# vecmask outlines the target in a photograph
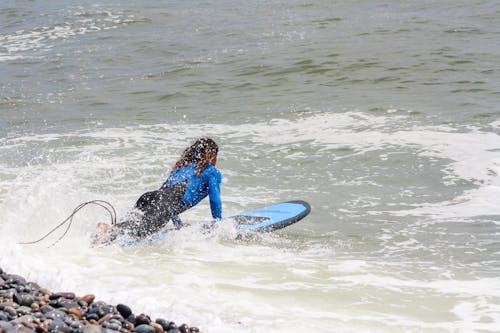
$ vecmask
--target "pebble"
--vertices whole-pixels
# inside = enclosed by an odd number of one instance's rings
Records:
[[[5,306],[3,310],[5,312],[11,316],[12,317],[13,317],[17,316],[17,312],[13,307],[9,306]]]
[[[126,305],[122,304],[118,304],[116,307],[118,311],[122,316],[123,318],[127,318],[128,317],[132,314],[132,310]]]
[[[129,306],[123,304],[111,305],[101,301],[95,301],[96,296],[92,294],[87,294],[81,297],[72,292],[57,292],[53,293],[33,282],[27,282],[24,277],[14,274],[8,274],[0,268],[0,333],[18,332],[23,333],[159,333],[196,333],[200,332],[198,328],[183,324],[178,327],[174,322],[159,318],[154,321],[146,314],[135,315]]]
[[[149,324],[155,329],[155,333],[164,333],[164,329],[163,329],[162,325],[161,325],[157,323],[153,323],[153,322]]]
[[[83,319],[82,318],[82,315],[80,311],[78,309],[74,308],[70,308],[68,311],[68,314],[71,314],[75,315],[78,319],[79,320]]]
[[[63,298],[71,300],[75,298],[76,297],[74,293],[70,292],[58,292],[50,295],[49,298],[51,300],[61,298]]]
[[[181,333],[189,333],[189,326],[187,324],[183,324],[178,327],[178,328]]]
[[[140,333],[155,333],[155,328],[149,325],[145,324],[141,324],[135,328],[135,332]]]
[[[32,313],[32,311],[31,307],[23,306],[21,306],[15,310],[20,314],[23,315],[27,314]]]
[[[26,294],[20,294],[16,293],[15,295],[14,293],[14,301],[20,305],[23,306],[31,306],[35,299],[32,295]]]
[[[49,331],[56,330],[57,330],[66,326],[66,323],[60,319],[55,319],[51,321],[48,327]]]
[[[8,274],[7,277],[8,278],[6,282],[9,283],[9,282],[11,283],[13,282],[19,285],[23,285],[22,286],[26,285],[26,281],[24,277],[14,274]]]
[[[9,332],[13,329],[13,325],[6,321],[1,321],[0,319],[0,330],[4,331],[5,332]]]
[[[91,304],[94,300],[95,299],[95,295],[91,294],[87,294],[89,295],[86,295],[80,298],[80,301],[82,301],[86,303],[87,305]]]
[[[10,316],[6,313],[2,311],[0,311],[0,322],[5,321],[9,321]]]
[[[90,321],[91,320],[95,320],[95,321],[99,320],[99,316],[95,313],[91,313],[87,315],[86,318],[86,319]]]
[[[114,323],[109,323],[107,324],[103,324],[103,328],[104,327],[108,329],[117,331],[121,329],[121,325]]]
[[[48,305],[43,305],[40,309],[41,312],[44,313],[44,314],[54,310],[54,308],[52,306]]]
[[[34,319],[32,316],[28,315],[23,315],[23,316],[16,318],[13,322],[21,324],[22,323],[31,323],[35,320]]]
[[[112,314],[110,313],[109,313],[105,315],[98,320],[99,325],[100,324],[106,322],[107,322],[112,318]]]
[[[44,314],[44,317],[48,319],[58,319],[63,318],[67,315],[65,313],[59,310],[53,310]]]
[[[160,318],[156,320],[156,323],[162,326],[162,327],[164,331],[168,331],[170,322],[167,321],[167,320]]]
[[[140,315],[136,317],[136,323],[134,323],[138,326],[143,324],[147,325],[151,322],[150,318],[146,315],[144,314],[140,314]]]
[[[82,328],[83,333],[101,333],[101,326],[92,324],[86,324],[88,325],[84,325]]]

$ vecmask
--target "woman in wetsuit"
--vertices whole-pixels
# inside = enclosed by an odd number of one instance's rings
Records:
[[[142,239],[160,231],[171,219],[176,227],[181,227],[182,223],[177,215],[197,204],[208,195],[210,200],[211,213],[214,219],[222,219],[222,207],[220,195],[221,172],[215,167],[217,160],[218,146],[211,138],[202,138],[197,140],[183,152],[180,159],[174,165],[167,179],[159,190],[145,193],[138,199],[135,206],[142,214],[112,226],[102,223],[98,223],[99,233],[94,243],[100,244],[112,241],[119,235],[125,235],[135,239]]]

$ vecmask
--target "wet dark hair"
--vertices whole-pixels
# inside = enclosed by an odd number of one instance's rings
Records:
[[[196,173],[198,177],[203,170],[209,163],[211,158],[218,153],[218,147],[214,140],[205,137],[197,140],[189,147],[185,149],[179,160],[175,164],[172,170],[174,170],[182,166],[191,164],[195,164],[197,168]]]

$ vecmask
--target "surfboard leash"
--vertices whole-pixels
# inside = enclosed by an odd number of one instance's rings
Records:
[[[61,227],[67,223],[68,223],[66,229],[62,235],[52,244],[49,247],[53,246],[63,239],[68,232],[72,225],[73,219],[77,212],[86,206],[92,204],[99,206],[105,209],[109,215],[110,219],[111,225],[115,225],[117,220],[116,215],[116,211],[113,205],[107,201],[101,200],[93,200],[85,202],[78,205],[68,217],[52,229],[46,234],[42,237],[36,240],[28,242],[18,242],[18,244],[24,245],[31,244],[35,244],[41,242]]]

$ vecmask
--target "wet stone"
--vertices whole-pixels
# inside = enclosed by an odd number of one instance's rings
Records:
[[[8,274],[7,276],[8,278],[7,283],[14,282],[15,284],[22,285],[26,285],[26,282],[25,278],[19,275],[13,274]]]
[[[164,331],[168,331],[170,322],[164,319],[159,318],[158,320],[157,318],[155,322],[158,324],[161,325]]]
[[[95,295],[91,294],[87,294],[89,295],[86,295],[80,298],[80,301],[82,301],[86,303],[87,303],[87,305],[91,304],[94,300],[95,299]]]
[[[71,327],[75,329],[79,329],[83,328],[83,326],[79,321],[75,321],[69,325],[71,326]]]
[[[20,305],[31,306],[31,305],[35,300],[33,296],[29,294],[23,293],[15,293],[14,296],[14,301]]]
[[[101,330],[100,326],[91,324],[86,324],[88,325],[84,325],[82,330],[83,330],[84,333],[100,333],[101,331]]]
[[[80,307],[78,303],[71,300],[61,299],[59,299],[57,303],[58,307],[63,307],[67,309],[74,308],[78,308]]]
[[[2,302],[4,303],[0,303],[0,310],[5,308],[7,307],[16,308],[20,306],[17,303],[13,302]]]
[[[103,328],[104,327],[111,330],[117,331],[121,329],[121,325],[114,323],[105,323],[107,324],[103,324]]]
[[[116,307],[117,311],[124,317],[122,318],[126,318],[128,317],[132,314],[132,310],[126,305],[122,304],[118,304]]]
[[[56,299],[52,300],[50,300],[48,304],[53,307],[56,308],[60,307],[59,306],[58,300]]]
[[[62,298],[69,299],[73,299],[76,297],[74,293],[70,292],[56,292],[58,293],[54,293],[49,296],[49,299],[55,299]]]
[[[127,321],[135,325],[136,325],[136,318],[134,314],[132,314],[126,318]]]
[[[178,327],[180,332],[183,333],[189,333],[189,326],[186,324],[182,324],[182,325]]]
[[[12,300],[14,295],[14,291],[12,290],[6,290],[4,296],[3,294],[3,298],[9,300],[9,299]]]
[[[44,317],[48,319],[60,319],[65,317],[65,313],[61,311],[57,310],[53,310],[44,314]]]
[[[38,324],[37,327],[37,332],[41,332],[45,333],[48,332],[48,328],[47,325],[46,325],[42,323],[43,324]]]
[[[5,306],[3,309],[4,312],[8,314],[12,317],[16,317],[17,316],[17,312],[13,307],[9,306]]]
[[[129,322],[130,321],[123,321],[121,324],[123,329],[132,330],[135,326],[134,324]]]
[[[106,305],[102,307],[101,308],[104,314],[110,314],[114,313],[115,307],[111,305]]]
[[[81,320],[82,319],[82,315],[80,311],[78,309],[74,308],[70,308],[68,311],[68,314],[70,314],[74,315],[77,319]]]
[[[110,323],[115,323],[121,325],[122,325],[122,321],[114,318],[114,315],[112,318],[107,321]]]
[[[36,291],[34,290],[39,290],[40,288],[40,287],[37,283],[33,282],[28,282],[27,284],[27,288],[28,286],[31,290]]]
[[[102,323],[108,321],[110,318],[111,320],[112,314],[109,313],[105,315],[98,320],[98,323]]]
[[[41,287],[43,288],[39,288],[38,290],[41,294],[45,295],[49,295],[51,294],[49,290],[45,288]]]
[[[149,325],[149,324],[151,321],[149,317],[144,314],[141,314],[136,317],[136,325],[139,326],[143,324]]]
[[[96,320],[96,322],[99,318],[99,316],[95,313],[89,313],[91,314],[87,314],[86,318],[88,319],[86,320]]]
[[[57,329],[62,328],[67,325],[60,319],[54,319],[49,325],[48,327],[49,331],[55,330],[59,330]]]
[[[153,324],[153,322],[149,324],[155,329],[155,333],[164,333],[164,331],[163,327],[159,324],[155,322]]]
[[[16,309],[16,310],[19,314],[23,315],[27,314],[32,313],[32,311],[31,307],[26,306],[22,306]]]
[[[49,305],[45,305],[41,307],[40,310],[43,314],[44,312],[44,314],[54,310],[55,309],[51,306]]]
[[[9,332],[13,329],[13,325],[9,323],[4,321],[0,321],[0,330],[4,331],[5,332]]]
[[[120,322],[124,321],[124,319],[122,315],[118,313],[114,313],[112,316],[112,319],[115,320],[119,321]]]
[[[146,324],[142,324],[137,326],[136,325],[135,332],[140,333],[155,333],[155,331],[154,327],[151,326]]]
[[[88,308],[88,304],[89,305],[87,302],[83,301],[80,299],[81,300],[77,300],[79,301],[77,302],[79,306],[83,308],[83,307]]]
[[[43,313],[40,312],[36,312],[32,314],[33,316],[33,317],[41,319],[39,318],[43,318],[44,314],[43,316]]]
[[[100,318],[106,315],[114,312],[114,307],[110,305],[94,305],[89,311],[89,313],[93,313],[98,315],[99,319]]]
[[[35,320],[34,319],[32,316],[28,315],[24,315],[20,317],[15,319],[13,322],[21,324],[22,323],[31,323]]]
[[[18,324],[14,326],[13,331],[17,333],[33,333],[35,332],[34,329],[32,329],[23,325],[19,324]]]
[[[10,321],[10,315],[3,311],[0,311],[0,321]]]
[[[36,312],[40,310],[40,308],[38,304],[36,303],[32,303],[30,307],[33,312]]]

